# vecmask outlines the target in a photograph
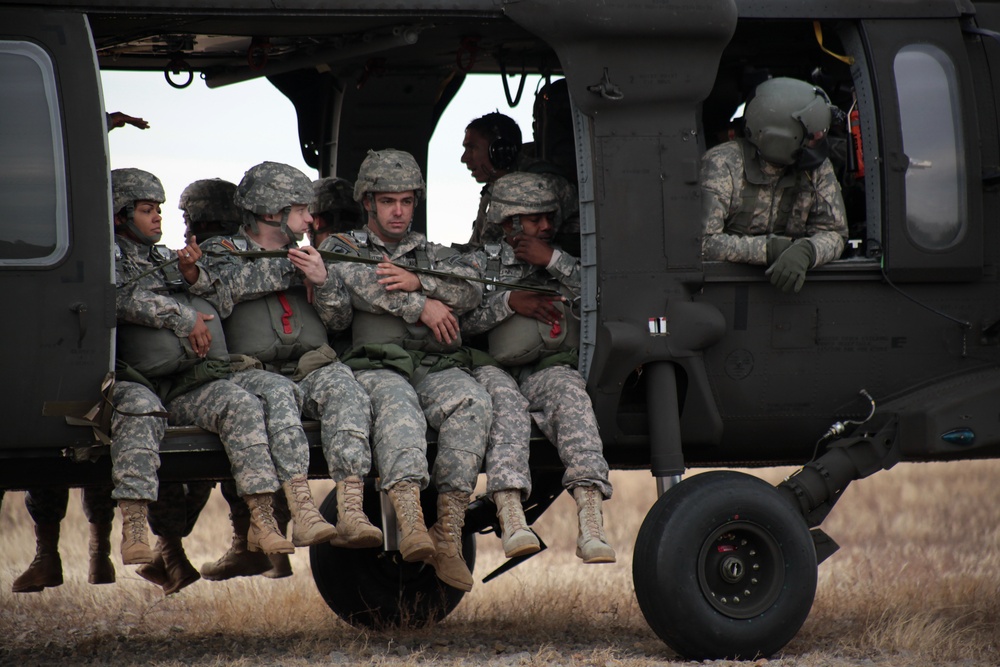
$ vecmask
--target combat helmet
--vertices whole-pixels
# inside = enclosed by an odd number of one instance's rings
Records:
[[[293,233],[287,226],[288,216],[293,205],[310,205],[313,200],[313,192],[312,183],[306,175],[299,170],[289,165],[275,162],[263,162],[246,171],[237,188],[234,197],[234,204],[242,210],[243,224],[256,234],[258,230],[258,224],[264,215],[282,213],[281,222],[263,223],[281,227],[282,232],[290,239],[301,240],[301,235]]]
[[[561,211],[558,196],[549,175],[524,172],[514,172],[501,177],[494,184],[488,210],[486,214],[488,223],[500,225],[505,219],[517,216],[553,212],[553,226],[557,227],[561,219]]]
[[[787,166],[795,162],[801,150],[813,137],[816,132],[828,132],[832,120],[831,105],[828,96],[821,88],[797,79],[781,77],[765,81],[756,87],[754,96],[747,102],[744,114],[746,137],[758,150],[763,159],[774,164]]]
[[[327,177],[313,182],[314,200],[309,211],[315,216],[320,215],[329,223],[328,228],[332,228],[334,232],[349,231],[362,220],[363,209],[353,197],[353,184],[346,179],[335,177]],[[347,223],[348,229],[341,229],[346,225],[340,223]]]
[[[154,175],[146,171],[135,168],[123,168],[111,170],[112,202],[114,216],[124,209],[126,220],[125,225],[132,234],[145,245],[154,245],[159,239],[159,235],[155,238],[149,237],[139,231],[134,222],[134,205],[136,201],[150,201],[162,204],[165,200],[165,195],[163,187],[159,179]]]
[[[218,228],[218,233],[229,235],[237,233],[242,222],[242,213],[233,201],[237,186],[233,183],[217,178],[194,181],[185,188],[180,196],[178,207],[183,213],[184,222],[191,233],[195,227],[206,227],[210,225]]]
[[[417,200],[424,197],[426,188],[420,168],[411,153],[394,149],[385,149],[380,151],[369,150],[367,155],[360,167],[358,177],[354,187],[353,197],[355,201],[362,202],[366,193],[414,191]]]

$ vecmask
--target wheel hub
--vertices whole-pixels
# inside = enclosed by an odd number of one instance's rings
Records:
[[[768,609],[778,597],[783,586],[785,565],[780,546],[768,530],[761,526],[747,520],[733,520],[717,528],[708,535],[700,551],[698,577],[701,590],[706,599],[717,611],[731,618],[744,619],[756,616]]]

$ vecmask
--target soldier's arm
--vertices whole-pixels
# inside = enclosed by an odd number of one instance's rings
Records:
[[[504,291],[500,292],[491,292],[484,295],[479,306],[463,315],[460,319],[461,331],[468,335],[476,335],[490,330],[513,315],[514,311],[510,308],[507,301],[509,292]]]
[[[126,283],[119,274],[117,279],[116,296],[117,320],[155,328],[166,328],[171,330],[179,337],[184,338],[190,335],[198,320],[196,311],[166,295],[155,292],[142,286],[140,282]]]
[[[246,259],[233,254],[232,249],[222,240],[211,239],[202,250],[206,253],[203,258],[206,276],[205,282],[192,287],[191,291],[211,302],[223,317],[228,317],[237,303],[262,297],[275,292],[287,289],[296,283],[296,268],[287,258],[266,258]]]
[[[439,300],[449,306],[458,314],[464,313],[478,306],[482,298],[482,289],[480,284],[463,280],[461,276],[479,278],[480,269],[476,259],[476,253],[457,253],[453,249],[428,243],[428,250],[435,260],[435,269],[453,274],[456,278],[447,278],[417,274],[421,284],[421,292],[425,295]]]
[[[847,217],[840,186],[830,161],[826,160],[815,171],[812,176],[814,184],[814,199],[806,225],[806,233],[815,250],[816,258],[814,266],[819,266],[838,258],[842,253],[848,233]]]

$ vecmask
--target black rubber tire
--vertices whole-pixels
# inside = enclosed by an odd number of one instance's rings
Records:
[[[377,629],[389,627],[421,627],[444,618],[459,604],[465,593],[441,582],[430,565],[404,562],[398,551],[386,552],[382,548],[356,549],[337,548],[326,543],[310,547],[311,568],[317,588],[328,606],[342,619],[354,626]],[[366,513],[373,524],[381,527],[381,513],[378,494],[372,480],[366,480],[364,507]],[[336,490],[329,493],[319,508],[325,519],[335,524],[337,516]],[[475,534],[465,533],[463,541],[463,554],[471,571],[475,566]],[[426,492],[421,499],[428,526],[436,518],[436,495]]]
[[[747,474],[719,470],[689,477],[661,496],[646,515],[636,541],[633,564],[633,581],[640,610],[655,633],[672,649],[687,660],[750,659],[769,656],[784,647],[800,629],[811,609],[817,582],[817,563],[813,541],[803,517],[768,483]]]

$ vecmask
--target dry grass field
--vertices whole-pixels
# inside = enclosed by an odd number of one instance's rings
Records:
[[[307,549],[293,555],[294,577],[281,580],[257,578],[215,583],[200,581],[170,598],[123,566],[115,552],[118,584],[96,587],[86,584],[86,524],[75,492],[61,542],[66,584],[40,593],[12,595],[10,584],[33,557],[33,534],[21,493],[7,494],[0,518],[0,665],[80,664],[173,666],[359,664],[382,665],[595,665],[599,667],[681,664],[647,627],[636,603],[631,581],[632,544],[645,512],[655,499],[654,484],[646,472],[615,472],[616,497],[605,506],[610,537],[620,556],[617,564],[584,566],[574,556],[573,503],[565,494],[535,527],[551,547],[512,572],[474,590],[441,624],[420,630],[376,632],[353,628],[338,619],[324,604],[310,577]],[[768,661],[712,663],[719,665],[924,667],[928,665],[996,666],[1000,660],[1000,461],[903,465],[852,485],[823,527],[843,548],[820,567],[816,603],[802,630],[782,652]],[[186,547],[196,566],[223,553],[230,534],[224,501],[215,493]],[[479,536],[476,575],[481,578],[503,560],[495,536]],[[775,483],[791,469],[767,469],[753,473]],[[322,497],[330,483],[313,482],[317,497]]]

